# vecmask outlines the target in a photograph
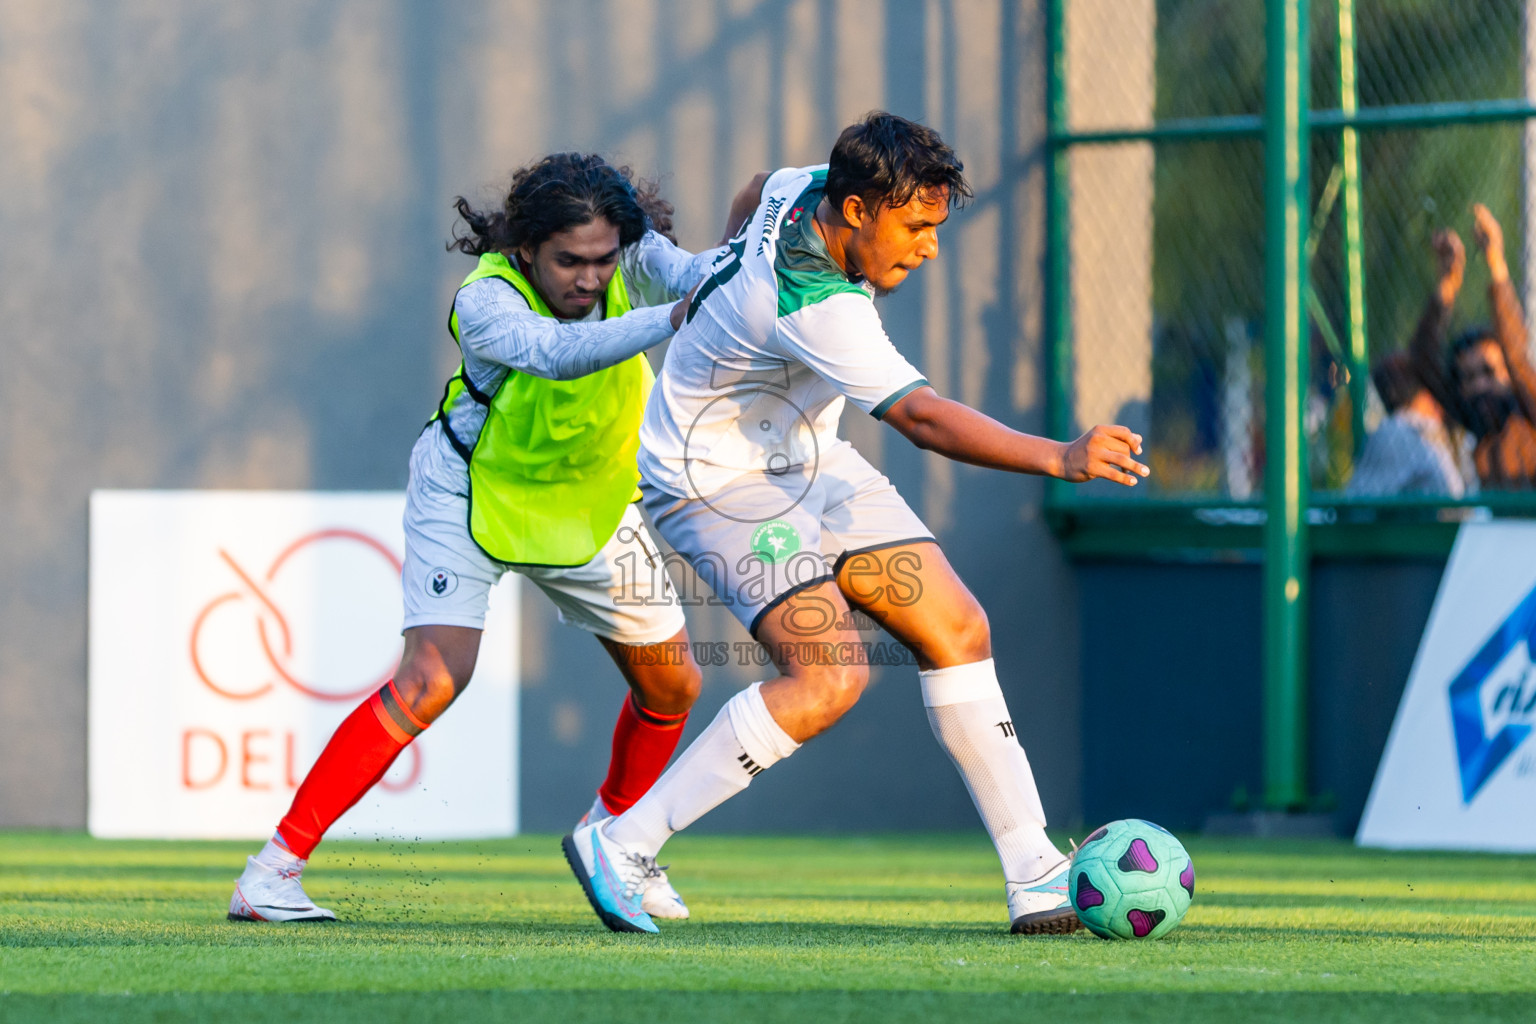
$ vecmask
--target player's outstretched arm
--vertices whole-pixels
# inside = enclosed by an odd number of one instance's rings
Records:
[[[572,380],[620,363],[670,338],[682,323],[692,293],[672,305],[636,309],[620,317],[594,322],[564,322],[533,312],[505,283],[487,278],[462,288],[456,299],[462,345],[481,359],[549,380]]]
[[[1074,483],[1105,478],[1131,487],[1150,473],[1148,467],[1133,458],[1142,452],[1142,438],[1124,426],[1096,426],[1074,442],[1060,442],[1016,431],[968,406],[939,396],[931,387],[919,388],[900,400],[881,418],[921,449],[934,451],[960,462],[1004,470],[1057,477]]]
[[[639,242],[625,250],[621,258],[632,295],[637,291],[643,296],[647,305],[659,305],[689,293],[709,274],[711,266],[724,251],[724,247],[751,217],[761,200],[761,193],[770,175],[760,171],[750,179],[733,198],[728,213],[724,237],[715,248],[691,253],[654,230],[648,232]]]
[[[687,251],[654,230],[650,230],[636,243],[623,250],[619,259],[632,302],[637,306],[655,306],[673,303],[696,287],[708,274],[713,263],[725,250],[719,247],[695,253]]]

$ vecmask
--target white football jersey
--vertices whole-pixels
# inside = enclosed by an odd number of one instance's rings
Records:
[[[877,418],[908,393],[929,383],[893,346],[874,307],[872,286],[849,278],[832,259],[812,220],[825,188],[826,166],[778,170],[764,186],[762,203],[725,252],[718,256],[691,304],[687,320],[673,340],[641,424],[640,470],[651,485],[680,497],[706,498],[745,472],[780,472],[817,463],[819,453],[840,443],[836,431],[845,398]]]

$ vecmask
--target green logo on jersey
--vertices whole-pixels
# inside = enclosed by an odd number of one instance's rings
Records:
[[[761,525],[754,531],[751,541],[751,549],[769,564],[783,562],[801,549],[800,535],[794,526],[783,520],[772,520]]]

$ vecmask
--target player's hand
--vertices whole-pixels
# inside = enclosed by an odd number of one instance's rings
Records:
[[[674,332],[680,329],[684,321],[689,306],[703,281],[699,281],[687,295],[676,303],[670,313],[670,323]]]
[[[1495,282],[1508,279],[1508,270],[1505,258],[1504,241],[1501,225],[1484,204],[1474,202],[1472,209],[1474,220],[1474,237],[1477,244],[1482,251]]]
[[[1123,426],[1101,426],[1094,427],[1075,441],[1066,446],[1062,459],[1060,477],[1070,482],[1084,482],[1095,479],[1105,479],[1133,487],[1140,479],[1149,475],[1149,468],[1133,458],[1142,453],[1142,437]]]
[[[1463,282],[1465,265],[1465,250],[1461,239],[1453,229],[1443,229],[1432,236],[1431,244],[1436,257],[1438,274],[1437,291],[1442,305],[1449,306],[1453,304]]]

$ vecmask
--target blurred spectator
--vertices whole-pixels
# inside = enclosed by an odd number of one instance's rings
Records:
[[[1415,334],[1410,350],[1417,372],[1447,413],[1476,436],[1473,460],[1479,480],[1488,488],[1529,488],[1536,484],[1536,370],[1530,362],[1523,312],[1509,278],[1501,226],[1484,205],[1474,203],[1475,237],[1490,271],[1489,300],[1493,326],[1476,328],[1455,339],[1448,360],[1444,350],[1445,330],[1464,276],[1465,256],[1462,241],[1452,229],[1438,232],[1432,240],[1439,264],[1439,279]]]
[[[1425,495],[1460,498],[1466,493],[1466,484],[1461,473],[1454,443],[1446,425],[1444,409],[1417,373],[1412,359],[1404,352],[1386,356],[1372,371],[1372,380],[1390,415],[1370,436],[1345,492],[1355,496]]]

